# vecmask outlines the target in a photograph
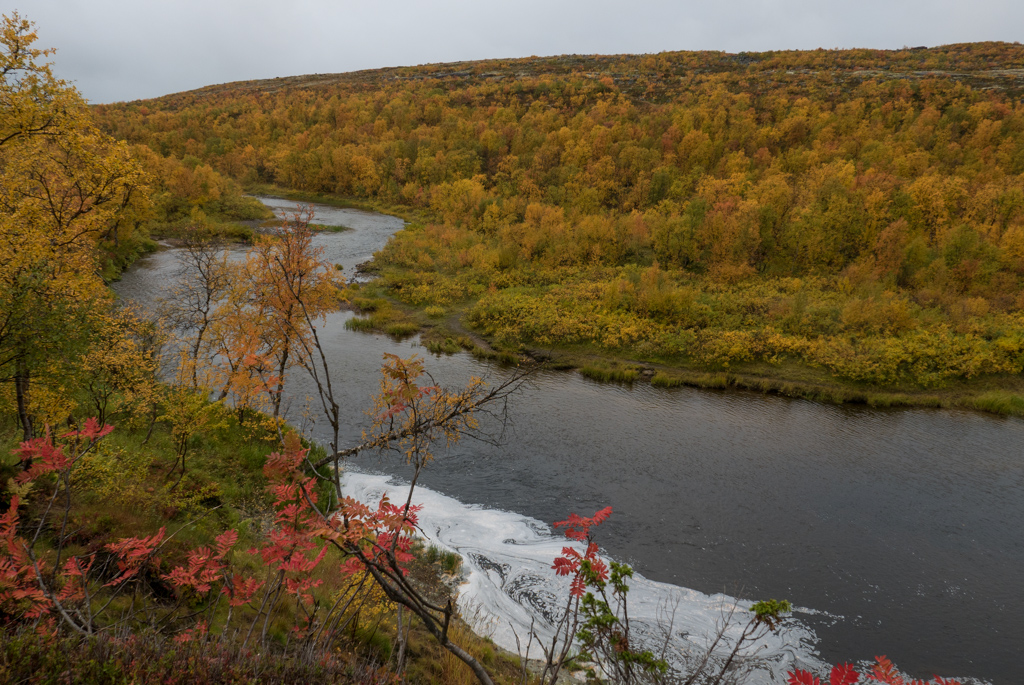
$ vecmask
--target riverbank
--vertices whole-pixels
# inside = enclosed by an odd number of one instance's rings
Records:
[[[859,404],[874,407],[913,407],[975,410],[1005,416],[1024,416],[1024,378],[1017,374],[1004,374],[957,380],[936,388],[922,388],[906,383],[886,387],[837,379],[825,370],[790,360],[773,363],[733,363],[727,368],[702,366],[678,360],[658,360],[625,353],[610,353],[593,345],[562,345],[542,346],[531,344],[508,348],[483,332],[468,325],[466,319],[473,303],[464,303],[446,310],[428,306],[416,307],[404,302],[385,286],[377,285],[351,294],[348,306],[362,316],[349,321],[348,326],[354,330],[385,333],[399,339],[420,333],[422,345],[433,354],[454,354],[464,350],[477,357],[511,365],[527,362],[538,363],[555,370],[576,371],[595,381],[618,383],[648,383],[658,388],[689,387],[718,390],[732,389],[780,395],[832,404]]]
[[[356,209],[375,212],[400,218],[411,224],[421,224],[433,219],[432,214],[426,210],[419,210],[402,205],[364,198],[351,197],[297,190],[270,184],[256,184],[246,187],[246,191],[249,195],[278,197],[297,202],[321,204],[344,209]]]
[[[554,369],[574,370],[595,381],[615,383],[647,383],[659,388],[690,387],[715,390],[735,389],[809,400],[832,404],[858,404],[882,408],[886,407],[967,409],[1008,416],[1024,416],[1024,381],[1017,376],[977,379],[939,390],[899,389],[879,389],[838,382],[814,369],[793,364],[781,369],[766,365],[753,365],[725,371],[658,364],[623,356],[605,355],[584,349],[530,348],[523,351],[523,356]],[[427,328],[422,332],[428,349],[435,352],[455,353],[447,328]],[[489,347],[481,348],[475,343],[469,351],[480,357],[515,363],[516,355]],[[465,344],[455,343],[465,350]]]
[[[450,354],[465,350],[478,357],[512,365],[528,359],[556,369],[575,370],[596,381],[651,383],[654,387],[668,388],[684,386],[708,389],[736,389],[808,399],[833,404],[862,404],[875,407],[921,407],[977,410],[999,415],[1024,416],[1024,381],[1019,374],[998,374],[946,382],[939,387],[925,388],[906,383],[884,386],[853,382],[835,377],[824,369],[790,360],[774,363],[730,363],[727,368],[639,356],[628,351],[611,352],[594,345],[538,345],[531,342],[509,347],[466,321],[478,299],[459,302],[446,308],[425,304],[415,306],[389,286],[386,278],[370,297],[357,293],[352,296],[351,308],[366,317],[351,322],[350,327],[357,330],[382,332],[400,338],[420,332],[424,346],[434,354]],[[404,219],[413,231],[434,218],[429,212],[380,202],[291,190],[273,186],[261,186],[248,189],[299,202],[319,203],[334,207],[373,211]],[[251,238],[252,232],[241,232],[227,223],[221,237],[243,241]],[[366,272],[382,273],[381,265],[372,263],[361,265]],[[328,225],[327,230],[336,231],[340,228]]]

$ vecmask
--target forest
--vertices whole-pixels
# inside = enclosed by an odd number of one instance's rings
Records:
[[[245,192],[273,189],[378,203],[415,219],[374,258],[379,279],[367,288],[391,305],[455,330],[463,325],[512,356],[538,346],[661,365],[664,385],[686,369],[805,368],[868,387],[930,390],[980,378],[990,409],[1016,408],[1016,379],[1024,365],[1021,277],[1024,272],[1024,113],[1017,99],[1021,46],[978,44],[923,50],[751,54],[673,53],[636,57],[566,57],[409,68],[218,86],[152,101],[89,107],[74,88],[54,76],[32,24],[15,14],[3,17],[0,44],[0,525],[0,679],[29,682],[335,682],[554,683],[571,670],[590,683],[738,683],[757,658],[744,650],[788,621],[789,601],[763,600],[740,612],[708,645],[671,662],[631,634],[626,606],[632,568],[603,559],[595,532],[612,508],[554,523],[568,541],[551,565],[568,589],[552,637],[524,636],[535,647],[533,663],[476,635],[454,606],[460,559],[418,540],[415,476],[405,501],[356,502],[341,486],[342,460],[363,450],[389,453],[420,473],[437,451],[480,433],[483,417],[499,420],[530,365],[503,382],[442,388],[427,375],[422,358],[383,357],[379,394],[366,400],[372,426],[356,445],[339,439],[339,403],[348,400],[317,335],[325,315],[346,305],[367,311],[379,306],[340,276],[313,242],[314,218],[301,212],[280,222]],[[183,268],[156,313],[118,302],[107,285],[160,238],[175,240]],[[307,440],[280,410],[285,384],[296,373],[309,379],[334,440],[324,446]],[[883,655],[864,676],[892,685],[909,683]],[[861,681],[852,664],[823,673],[834,684]],[[793,666],[788,682],[813,685],[819,676]],[[242,257],[231,257],[229,242],[242,242]]]
[[[460,329],[468,326],[501,350],[575,350],[577,359],[612,358],[655,364],[666,384],[687,379],[672,369],[732,373],[844,387],[837,397],[904,397],[927,403],[947,392],[996,411],[1021,411],[1018,377],[1024,366],[1021,276],[1024,272],[1024,71],[1024,46],[989,43],[894,51],[845,50],[730,54],[681,52],[642,56],[541,58],[465,63],[227,84],[151,100],[92,108],[101,129],[135,146],[159,178],[200,206],[221,176],[252,190],[271,187],[352,198],[417,213],[417,220],[378,256],[375,264],[390,297]]]

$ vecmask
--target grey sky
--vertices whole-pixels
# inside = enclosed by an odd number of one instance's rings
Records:
[[[85,97],[96,103],[151,97],[229,81],[474,59],[579,53],[652,53],[666,50],[721,49],[729,51],[845,47],[893,48],[985,40],[1024,41],[1024,3],[1020,0],[795,0],[521,0],[517,2],[476,0],[367,1],[335,0],[177,0],[13,0],[14,8],[39,26],[40,47],[57,47],[56,70],[59,76],[74,81]]]

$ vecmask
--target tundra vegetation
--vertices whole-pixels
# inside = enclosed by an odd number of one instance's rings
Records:
[[[960,404],[1004,412],[1024,411],[1019,375],[1024,365],[1024,289],[1024,106],[1021,102],[1024,47],[1016,44],[979,43],[895,51],[849,50],[755,53],[682,52],[643,56],[576,56],[476,62],[235,83],[144,101],[94,107],[98,125],[159,163],[226,177],[246,187],[352,199],[417,219],[376,257],[381,282],[391,300],[424,312],[423,324],[440,329],[439,342],[470,328],[506,353],[545,349],[581,366],[603,356],[638,361],[683,383],[710,378],[838,400]]]
[[[307,153],[338,130],[359,138],[326,156],[353,178],[327,189],[429,208],[443,222],[410,229],[381,255],[384,285],[395,300],[429,307],[428,317],[459,305],[482,331],[499,324],[492,314],[550,303],[557,317],[581,317],[581,310],[557,305],[563,288],[576,307],[599,306],[638,331],[672,326],[679,340],[715,335],[741,350],[744,330],[684,325],[688,311],[719,312],[704,292],[730,299],[788,284],[807,319],[829,298],[859,308],[862,321],[904,305],[904,329],[862,327],[862,340],[911,345],[934,326],[936,344],[989,345],[962,375],[1009,373],[1016,300],[992,304],[997,283],[1017,284],[1007,236],[1018,230],[1014,178],[989,174],[1014,165],[1013,106],[964,86],[928,86],[926,97],[949,91],[965,103],[954,143],[932,128],[954,163],[907,178],[838,174],[814,156],[832,154],[817,124],[843,108],[812,93],[797,100],[805,128],[781,124],[793,114],[778,95],[779,139],[742,169],[743,146],[719,148],[717,139],[688,167],[669,165],[656,182],[642,149],[675,155],[700,127],[633,102],[611,79],[498,81],[462,91],[415,79],[388,94],[356,85],[332,106],[317,104],[324,93],[299,90],[278,128],[256,104],[282,97],[258,92],[237,108],[231,99],[151,111],[143,103],[90,110],[74,89],[54,77],[30,23],[14,13],[0,25],[0,627],[0,679],[15,682],[468,682],[551,682],[571,667],[595,681],[721,683],[739,679],[752,661],[743,649],[786,621],[788,602],[756,602],[735,640],[715,639],[725,651],[691,654],[681,668],[631,637],[627,607],[629,567],[601,559],[592,531],[611,511],[561,521],[570,541],[552,567],[567,583],[569,598],[534,671],[468,630],[440,576],[458,564],[416,541],[418,508],[408,499],[361,503],[346,495],[338,472],[343,458],[361,450],[390,450],[420,473],[436,449],[469,435],[488,440],[521,376],[492,387],[477,378],[460,388],[442,388],[428,376],[422,360],[384,356],[380,391],[371,401],[372,426],[357,445],[341,445],[338,409],[345,389],[323,353],[316,326],[352,294],[312,243],[308,214],[253,231],[266,215],[237,184],[272,181],[305,190]],[[181,279],[153,316],[116,303],[104,282],[151,245],[150,234],[180,239]],[[905,281],[881,268],[890,252],[846,252],[824,237],[845,224],[829,212],[833,189],[855,210],[864,183],[904,209],[875,225],[907,266]],[[747,191],[773,182],[790,203],[776,219],[779,262],[744,251],[743,210],[720,198],[693,210],[708,184]],[[965,207],[983,187],[978,214],[1002,222],[948,225],[915,218],[912,186],[927,172],[942,186],[963,182]],[[334,438],[326,447],[309,443],[284,421],[282,402],[288,375],[307,373]],[[731,131],[742,110],[725,74],[687,86],[696,103],[719,92],[725,104],[701,111]],[[866,134],[903,136],[890,122],[912,118],[915,82],[864,86],[906,94],[898,108],[878,115]],[[572,174],[555,150],[576,133],[602,153],[583,151]],[[552,334],[506,326],[489,334],[511,346]],[[950,50],[963,63],[1015,54],[1011,47]],[[610,350],[643,350],[644,337],[623,323]],[[494,126],[476,159],[457,150],[486,122]],[[408,113],[349,126],[346,116],[385,111],[391,101]],[[936,363],[905,371],[935,384],[948,378]],[[231,261],[218,240],[248,239],[246,257]],[[882,657],[871,677],[894,685],[904,681]],[[964,330],[944,323],[954,302],[976,302],[961,312]],[[670,120],[652,146],[623,144]],[[680,226],[689,226],[693,247],[666,248]],[[815,252],[792,225],[819,226]],[[808,179],[822,177],[817,201],[802,205]],[[830,682],[857,683],[852,667],[838,666]],[[934,287],[932,314],[912,298]],[[322,108],[333,124],[317,128],[308,115]],[[395,168],[361,147],[373,139]],[[791,683],[817,683],[815,676],[795,669]],[[480,97],[502,102],[484,119]],[[239,136],[271,131],[238,150]],[[609,185],[585,178],[594,163]],[[984,336],[991,322],[1008,322],[998,335]],[[571,244],[584,251],[574,257],[555,257]],[[988,130],[990,147],[967,144]],[[715,363],[734,363],[734,352],[722,352]],[[843,277],[809,273],[841,268]]]

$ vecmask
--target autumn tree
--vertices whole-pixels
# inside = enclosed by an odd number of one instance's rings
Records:
[[[236,299],[243,303],[247,321],[239,321],[241,325],[252,327],[262,341],[262,357],[268,361],[268,368],[261,370],[270,398],[273,419],[281,418],[284,384],[288,370],[297,365],[307,366],[312,353],[316,322],[322,320],[325,314],[337,309],[342,300],[340,286],[333,266],[325,260],[323,249],[314,245],[314,233],[310,226],[311,210],[304,209],[283,223],[279,229],[257,237],[245,258],[233,272]]]
[[[337,310],[343,298],[342,285],[332,264],[325,260],[322,249],[314,244],[314,233],[309,224],[312,213],[305,209],[257,237],[244,256],[233,255],[200,225],[185,230],[183,248],[179,251],[177,281],[159,308],[162,323],[173,333],[176,361],[176,385],[211,395],[217,401],[230,401],[242,422],[249,409],[266,410],[279,431],[285,415],[284,390],[289,371],[298,368],[307,372],[316,385],[323,412],[333,428],[332,450],[337,443],[341,411],[317,329],[327,313]]]
[[[62,371],[53,367],[54,360],[75,358],[107,330],[111,301],[100,274],[99,242],[116,227],[123,213],[144,207],[147,202],[143,173],[124,145],[99,132],[90,121],[84,101],[72,87],[54,77],[44,58],[51,53],[31,47],[37,38],[31,23],[16,14],[3,17],[0,33],[0,260],[0,379],[14,384],[18,415],[25,438],[31,438],[36,431],[33,414],[46,410],[33,400],[30,390],[34,382],[49,389],[51,408],[60,391]]]

